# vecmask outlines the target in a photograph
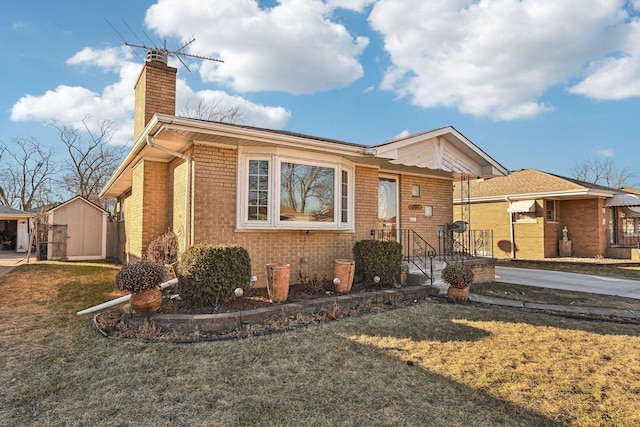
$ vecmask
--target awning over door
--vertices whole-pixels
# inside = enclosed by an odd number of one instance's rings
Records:
[[[511,202],[509,208],[506,210],[510,213],[536,212],[535,211],[535,200],[520,200]]]
[[[624,193],[617,193],[613,197],[606,200],[605,205],[609,207],[630,206],[640,206],[640,196],[634,194]]]

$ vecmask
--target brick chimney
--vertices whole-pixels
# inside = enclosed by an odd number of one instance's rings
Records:
[[[148,50],[148,56],[135,86],[134,136],[134,143],[140,137],[146,125],[156,113],[171,115],[175,115],[176,77],[177,69],[167,65],[167,55],[165,51],[157,49]]]

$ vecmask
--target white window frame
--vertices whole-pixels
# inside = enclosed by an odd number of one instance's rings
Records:
[[[322,230],[355,231],[355,166],[344,159],[323,155],[313,155],[314,161],[308,158],[302,158],[300,153],[287,150],[275,150],[271,153],[264,153],[238,152],[238,182],[236,226],[238,230]],[[281,167],[282,163],[290,163],[331,168],[334,170],[334,220],[330,222],[300,221],[281,221],[280,217]],[[251,160],[265,160],[269,162],[269,172],[267,220],[251,220],[247,218],[249,194],[249,164]],[[342,171],[347,172],[347,181],[348,192],[347,199],[348,207],[347,222],[342,222]]]

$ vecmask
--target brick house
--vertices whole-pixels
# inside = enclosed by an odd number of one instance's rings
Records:
[[[637,249],[640,214],[640,198],[628,192],[572,179],[532,169],[522,169],[501,177],[456,182],[454,186],[454,218],[459,219],[468,219],[469,227],[478,230],[491,230],[493,234],[493,257],[500,258],[542,259],[563,256],[638,259]],[[564,241],[563,230],[566,226],[568,242]]]
[[[101,197],[117,199],[117,214],[125,241],[121,243],[121,259],[126,262],[143,257],[150,240],[170,229],[178,235],[180,253],[195,243],[224,243],[241,245],[249,252],[259,285],[266,281],[265,264],[273,262],[290,263],[292,280],[299,274],[331,278],[334,258],[351,258],[354,242],[374,236],[376,230],[392,232],[404,228],[415,230],[427,241],[436,239],[437,226],[451,222],[453,216],[452,189],[454,172],[488,177],[507,174],[505,169],[451,126],[372,146],[349,143],[283,131],[180,117],[175,116],[175,69],[166,65],[166,60],[150,54],[135,87],[134,145],[101,192]]]

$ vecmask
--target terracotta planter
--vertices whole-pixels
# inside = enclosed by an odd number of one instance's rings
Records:
[[[461,304],[467,302],[469,297],[469,286],[456,286],[450,285],[447,291],[447,296],[449,301],[455,303]]]
[[[338,278],[340,281],[336,286],[336,292],[341,293],[350,293],[353,284],[355,269],[355,261],[347,259],[334,259],[334,278]]]
[[[269,295],[273,302],[283,302],[287,300],[290,282],[290,264],[272,263],[266,265],[268,281],[267,286]]]
[[[154,287],[140,292],[137,292],[131,295],[129,302],[132,308],[136,314],[148,314],[156,312],[161,306],[163,297],[160,289]]]

